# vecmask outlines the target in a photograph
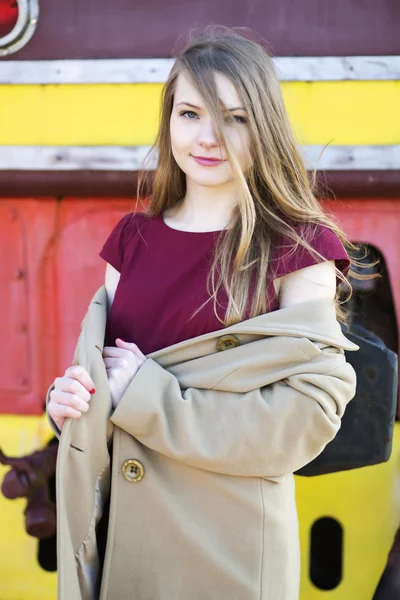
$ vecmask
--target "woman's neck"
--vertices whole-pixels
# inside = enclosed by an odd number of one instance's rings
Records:
[[[177,205],[164,211],[164,222],[177,226],[181,229],[188,231],[212,231],[221,230],[228,226],[231,219],[233,210],[237,203],[237,199],[233,194],[218,188],[219,189],[200,187],[198,185],[196,189],[188,189],[184,199]]]

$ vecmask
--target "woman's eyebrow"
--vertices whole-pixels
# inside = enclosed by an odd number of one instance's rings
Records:
[[[201,107],[198,106],[190,103],[188,102],[181,102],[175,105],[177,106],[182,105],[186,105],[196,109],[201,110]],[[230,112],[232,112],[236,110],[241,110],[246,111],[246,109],[242,107],[232,107],[234,108],[226,109]]]
[[[175,105],[177,106],[182,105],[186,105],[197,109],[201,109],[201,107],[195,105],[188,102],[181,102]]]

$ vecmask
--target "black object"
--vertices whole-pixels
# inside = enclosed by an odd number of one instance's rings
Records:
[[[341,427],[335,438],[327,445],[320,455],[296,472],[297,475],[312,476],[353,469],[378,464],[389,460],[391,453],[394,424],[396,417],[398,381],[398,355],[387,348],[383,341],[373,333],[360,325],[352,325],[349,331],[344,331],[345,336],[361,348],[355,352],[345,352],[347,362],[353,366],[357,376],[356,396],[349,403],[342,419]]]
[[[374,595],[372,600],[398,600],[400,597],[400,528],[396,534],[392,547],[390,551],[387,564]]]
[[[53,536],[56,529],[56,510],[55,503],[51,501],[49,495],[48,480],[55,475],[58,444],[50,444],[45,448],[23,457],[8,457],[0,450],[0,463],[11,468],[5,475],[1,488],[2,493],[6,498],[11,499],[26,497],[27,501],[25,512],[25,527],[28,534],[41,539]]]

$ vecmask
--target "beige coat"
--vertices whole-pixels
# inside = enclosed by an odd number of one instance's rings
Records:
[[[150,354],[132,381],[114,413],[102,354],[107,314],[107,297],[104,285],[94,295],[84,320],[73,360],[87,368],[97,388],[88,411],[78,420],[66,420],[60,441],[57,470],[59,600],[297,600],[299,587],[299,543],[293,472],[317,456],[338,431],[345,406],[355,394],[356,374],[345,360],[344,351],[359,349],[341,333],[332,301],[307,302],[243,321],[239,324],[170,346]],[[96,542],[96,529],[110,486],[110,457],[107,439],[113,443],[110,518],[104,567],[101,577]]]

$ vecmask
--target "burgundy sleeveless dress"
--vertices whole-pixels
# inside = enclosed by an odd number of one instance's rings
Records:
[[[213,302],[209,301],[194,317],[189,318],[208,298],[206,282],[212,260],[214,248],[220,231],[210,232],[187,232],[174,229],[165,224],[162,216],[150,217],[142,213],[129,213],[120,220],[112,231],[100,252],[100,256],[121,274],[112,306],[108,315],[105,345],[113,346],[117,337],[136,344],[145,355],[164,347],[213,331],[222,329],[223,325],[214,314]],[[344,247],[336,235],[328,227],[318,226],[311,245],[327,260],[335,260],[338,268],[346,275],[351,263]],[[287,249],[278,256],[274,255],[275,273],[276,278],[316,263],[316,259],[308,252],[302,249],[290,257],[285,257],[288,253]],[[267,283],[267,305],[269,311],[277,310],[279,305],[271,278]],[[226,308],[228,299],[224,291],[220,290],[218,300],[222,308]]]

